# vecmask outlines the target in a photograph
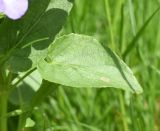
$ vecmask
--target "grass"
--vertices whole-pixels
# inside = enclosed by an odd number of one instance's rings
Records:
[[[74,7],[62,32],[60,33],[65,34],[73,32],[83,34],[94,36],[96,38],[104,45],[104,47],[108,46],[124,59],[126,63],[130,66],[144,90],[143,94],[140,95],[128,94],[116,89],[109,88],[103,89],[78,89],[61,86],[55,89],[54,93],[46,98],[45,102],[40,105],[40,108],[36,108],[32,117],[36,120],[36,125],[34,130],[41,131],[83,131],[160,131],[160,51],[160,13],[158,9],[160,5],[160,0],[119,0],[115,1],[111,0],[75,0]],[[28,127],[28,131],[32,129]]]

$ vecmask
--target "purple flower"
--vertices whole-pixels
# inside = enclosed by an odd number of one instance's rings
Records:
[[[28,8],[28,0],[0,0],[0,12],[4,13],[6,15],[10,18],[15,20],[20,18],[24,15]]]

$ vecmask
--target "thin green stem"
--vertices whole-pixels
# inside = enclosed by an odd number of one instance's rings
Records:
[[[110,10],[109,1],[108,0],[104,0],[105,8],[106,15],[108,22],[110,33],[110,35],[111,39],[110,37],[111,41],[111,46],[114,51],[115,49],[115,44],[114,39],[114,35],[113,31],[114,33],[112,25],[111,14]]]
[[[124,101],[122,92],[120,91],[118,95],[119,95],[120,105],[122,115],[122,119],[123,123],[124,131],[129,131],[128,123],[126,117],[126,113]]]
[[[123,38],[124,24],[124,6],[122,3],[121,8],[121,15],[120,28],[119,37],[120,35],[119,45],[119,49],[121,53],[123,49]]]
[[[25,75],[20,78],[19,79],[15,84],[11,85],[11,89],[10,92],[12,92],[17,86],[20,82],[21,82],[34,71],[37,69],[35,68],[29,71],[25,74],[23,74]]]
[[[7,128],[7,116],[8,100],[8,89],[7,91],[8,87],[8,82],[6,78],[7,78],[6,75],[5,71],[4,70],[3,66],[1,66],[0,73],[0,131],[5,131],[9,130]]]
[[[8,93],[5,91],[1,91],[0,94],[0,131],[7,131],[7,109],[8,103],[7,105],[8,100],[7,102],[8,98]]]
[[[136,28],[136,22],[135,18],[133,5],[132,0],[128,0],[129,4],[129,10],[130,18],[132,29],[133,35],[136,36],[136,31],[137,33]]]

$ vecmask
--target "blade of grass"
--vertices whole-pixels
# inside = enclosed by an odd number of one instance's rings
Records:
[[[122,55],[122,56],[125,61],[126,58],[133,49],[137,44],[136,42],[137,42],[140,37],[144,32],[144,31],[148,25],[155,15],[159,12],[160,8],[160,6],[157,10],[156,8],[156,12],[155,10],[152,15],[151,15],[140,29],[136,35],[130,43]]]
[[[136,23],[135,18],[133,5],[132,0],[128,0],[129,2],[129,11],[131,23],[133,35],[135,36],[136,34]]]
[[[122,92],[120,92],[122,91],[118,92],[120,104],[121,114],[122,112],[122,118],[120,119],[122,119],[124,131],[129,131],[129,128],[127,120],[127,116],[124,102],[124,97]]]
[[[105,11],[107,20],[108,20],[108,24],[110,32],[111,46],[114,51],[115,48],[114,36],[113,29],[112,22],[110,9],[109,2],[109,0],[104,0]]]
[[[59,86],[61,87],[59,88],[60,90],[61,95],[62,94],[64,100],[67,107],[66,109],[69,108],[67,109],[71,112],[69,112],[72,118],[76,125],[79,129],[81,131],[82,130],[80,125],[79,127],[79,122],[76,116],[76,114],[75,114],[69,99],[64,90],[63,87]]]
[[[119,43],[119,49],[121,53],[123,49],[123,39],[124,25],[124,4],[122,4],[121,7],[121,15],[120,26],[120,30],[119,34],[120,38]]]

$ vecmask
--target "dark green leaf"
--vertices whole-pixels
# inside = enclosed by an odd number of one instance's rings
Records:
[[[32,0],[34,1],[31,1],[31,6],[28,12],[25,17],[21,20],[19,20],[17,24],[19,24],[19,32],[17,46],[18,47],[15,51],[13,55],[10,59],[8,63],[8,68],[14,72],[23,72],[28,70],[36,66],[37,62],[42,58],[46,58],[46,50],[49,45],[54,39],[57,34],[62,28],[66,20],[66,18],[72,6],[72,4],[66,0],[57,1],[53,0],[51,0],[49,5],[48,6],[49,1],[43,0],[38,4],[36,4],[40,2],[36,0]],[[21,64],[24,63],[24,65]]]

